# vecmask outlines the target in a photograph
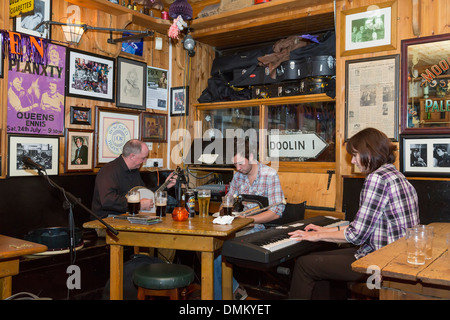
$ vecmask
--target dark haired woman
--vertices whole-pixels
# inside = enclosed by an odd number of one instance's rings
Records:
[[[346,146],[347,152],[352,155],[351,163],[356,165],[366,177],[360,195],[359,208],[354,220],[346,227],[334,227],[330,228],[311,225],[305,226],[305,231],[297,230],[290,233],[292,238],[296,238],[300,241],[323,241],[339,243],[349,243],[354,245],[346,248],[323,252],[316,252],[298,258],[294,269],[289,298],[294,299],[330,298],[321,294],[320,290],[313,290],[318,281],[356,281],[362,278],[362,274],[352,271],[351,264],[358,259],[404,236],[406,229],[419,223],[419,210],[416,190],[394,166],[396,147],[384,133],[372,128],[366,128],[349,139]]]

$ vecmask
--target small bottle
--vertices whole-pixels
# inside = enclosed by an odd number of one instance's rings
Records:
[[[131,0],[128,0],[128,3],[127,8],[132,9],[133,9],[133,7],[131,3]]]
[[[137,6],[136,2],[133,2],[133,10],[137,11]]]
[[[189,212],[189,218],[191,218],[195,217],[195,195],[193,191],[188,189],[185,193],[184,195],[185,203],[186,210]]]

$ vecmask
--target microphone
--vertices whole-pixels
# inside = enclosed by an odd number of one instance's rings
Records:
[[[31,158],[27,156],[23,156],[22,158],[22,162],[26,165],[31,168],[34,168],[40,171],[42,170],[45,171],[45,170],[44,166],[41,165],[32,160]]]

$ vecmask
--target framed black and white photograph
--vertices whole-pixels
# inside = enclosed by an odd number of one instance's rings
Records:
[[[139,139],[140,135],[140,112],[131,110],[127,111],[108,108],[97,107],[96,115],[97,145],[96,167],[98,167],[113,160],[121,155],[124,144],[131,139]]]
[[[171,100],[170,115],[173,116],[177,116],[188,115],[189,97],[189,88],[190,87],[187,86],[183,87],[175,87],[171,88],[171,93],[170,98],[171,96],[170,102]]]
[[[71,124],[84,125],[91,125],[92,119],[92,113],[91,108],[81,107],[75,106],[71,106],[70,109],[70,122]]]
[[[147,73],[147,67],[146,63],[121,57],[118,57],[117,62],[118,66],[117,71],[117,97],[116,104],[118,107],[122,107],[142,110],[146,111],[146,99],[147,83],[146,79]]]
[[[95,143],[94,140],[94,130],[86,130],[66,129],[65,142],[66,143],[65,148],[65,172],[78,172],[91,171],[93,170],[94,148]]]
[[[398,141],[398,109],[399,99],[398,95],[399,89],[399,55],[391,55],[378,57],[350,60],[346,60],[346,81],[345,92],[346,96],[345,129],[345,140],[347,140],[355,134],[364,129],[370,127],[375,128],[383,132],[393,141]]]
[[[446,177],[450,176],[450,135],[440,135],[436,136],[424,135],[401,135],[400,148],[401,155],[400,160],[400,166],[401,170],[405,175],[412,176],[441,176]]]
[[[115,60],[108,57],[68,48],[67,53],[66,62],[67,76],[66,95],[86,99],[100,100],[110,102],[114,102],[115,72]]]
[[[396,48],[397,20],[397,1],[389,1],[389,2],[341,11],[341,56],[352,55],[373,52],[392,50]]]
[[[22,162],[23,157],[28,157],[37,164],[42,166],[48,175],[58,175],[59,155],[59,137],[51,137],[37,136],[39,137],[9,135],[8,176],[12,177],[17,176],[38,176],[39,174],[37,169],[29,167]]]
[[[43,24],[36,30],[34,30],[38,24],[42,22],[51,20],[52,4],[52,0],[34,0],[34,10],[28,13],[23,14],[20,16],[14,19],[14,30],[19,32],[42,38],[50,39],[51,35],[50,32],[51,28],[46,28]]]

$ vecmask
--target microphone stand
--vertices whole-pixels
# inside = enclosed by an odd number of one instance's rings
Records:
[[[37,169],[40,176],[47,179],[50,185],[61,191],[65,199],[63,206],[63,208],[69,210],[69,221],[70,243],[70,256],[71,264],[75,263],[73,260],[73,256],[75,241],[75,237],[73,219],[73,212],[72,208],[77,204],[81,206],[85,210],[93,216],[100,222],[110,231],[115,235],[117,235],[118,231],[104,221],[82,203],[80,198],[75,197],[75,196],[57,184],[51,179],[48,176],[45,170]],[[42,172],[44,170],[45,174]]]

